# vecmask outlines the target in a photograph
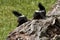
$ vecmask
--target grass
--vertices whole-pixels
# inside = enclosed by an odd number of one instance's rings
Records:
[[[37,6],[40,1],[45,7],[47,11],[50,10],[51,6],[57,1],[55,0],[0,0],[0,40],[5,40],[7,36],[9,33],[10,32],[14,29],[16,28],[17,24],[17,17],[15,17],[12,13],[13,10],[15,10],[19,12],[20,12],[26,16],[30,19],[32,18],[34,11],[38,9],[38,6]]]

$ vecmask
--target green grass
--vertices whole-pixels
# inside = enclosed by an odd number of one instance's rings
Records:
[[[15,10],[19,12],[20,12],[26,16],[30,19],[32,18],[34,11],[38,9],[38,6],[37,6],[40,1],[45,7],[47,11],[51,8],[51,6],[57,1],[55,0],[0,0],[0,40],[5,40],[6,38],[9,33],[10,32],[14,29],[16,28],[17,24],[17,17],[15,17],[12,13],[13,10]]]

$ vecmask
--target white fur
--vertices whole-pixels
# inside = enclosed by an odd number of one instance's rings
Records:
[[[35,12],[44,12],[44,10],[40,11],[36,10]]]
[[[18,16],[21,17],[25,17],[23,14],[22,16]]]

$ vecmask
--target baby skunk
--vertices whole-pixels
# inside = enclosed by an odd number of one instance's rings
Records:
[[[13,11],[13,13],[17,18],[18,16],[18,21],[17,19],[18,23],[17,27],[24,23],[28,21],[27,17],[16,11]]]
[[[36,10],[33,16],[33,19],[44,19],[46,16],[46,11],[44,6],[40,3],[38,4],[39,10],[37,12]]]

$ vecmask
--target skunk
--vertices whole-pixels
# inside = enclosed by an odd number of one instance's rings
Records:
[[[40,3],[38,4],[39,10],[37,12],[36,10],[33,16],[33,19],[44,19],[46,16],[46,11],[44,6]]]
[[[17,19],[18,23],[17,27],[24,23],[28,21],[27,17],[16,11],[13,11],[13,13],[17,18],[18,16],[18,21]]]

